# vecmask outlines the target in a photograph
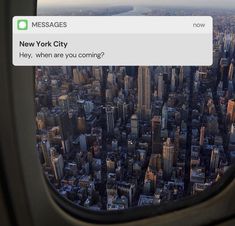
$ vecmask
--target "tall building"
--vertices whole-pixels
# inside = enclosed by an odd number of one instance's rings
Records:
[[[113,94],[112,89],[106,89],[105,94],[106,98],[106,102],[112,102],[113,100]]]
[[[219,160],[220,156],[219,153],[219,149],[217,148],[213,148],[211,154],[210,164],[210,168],[212,172],[215,172],[216,170],[219,166]]]
[[[107,156],[106,161],[107,172],[112,173],[114,173],[116,168],[116,163],[115,158],[113,154],[111,154]]]
[[[41,111],[37,113],[36,120],[37,129],[41,130],[44,129],[45,129],[46,125],[46,114],[43,112]]]
[[[123,105],[123,114],[122,119],[125,123],[127,119],[128,109],[128,104],[125,102]]]
[[[44,160],[44,164],[47,166],[50,166],[51,164],[49,151],[50,147],[50,145],[49,141],[42,141],[40,145],[42,152]]]
[[[229,80],[233,80],[234,76],[234,59],[233,59],[229,67],[228,78]]]
[[[164,99],[163,98],[164,90],[164,85],[163,74],[159,74],[158,76],[157,91],[157,95],[160,100]]]
[[[162,168],[161,164],[162,160],[161,158],[161,154],[151,154],[149,162],[149,167],[150,167],[154,170],[156,171],[161,169]]]
[[[166,142],[164,142],[163,147],[163,168],[164,176],[168,178],[171,176],[173,164],[174,156],[174,144],[172,143],[170,138],[167,138]]]
[[[118,193],[121,195],[123,195],[128,198],[129,206],[132,206],[133,199],[135,194],[136,189],[136,185],[132,183],[128,183],[123,181],[121,182],[119,182],[118,185]]]
[[[77,128],[80,133],[84,133],[86,130],[86,121],[84,116],[79,116],[77,119]]]
[[[122,119],[123,122],[123,107],[124,103],[122,99],[118,99],[117,102],[117,113],[118,119]]]
[[[160,154],[161,152],[161,116],[154,116],[152,119],[152,153],[156,154]]]
[[[176,85],[176,81],[177,77],[175,68],[172,68],[171,81],[171,92],[175,92]]]
[[[110,106],[107,106],[106,109],[106,119],[107,133],[112,135],[114,131],[114,107]]]
[[[221,58],[220,63],[220,68],[221,82],[222,80],[224,84],[225,83],[228,77],[228,73],[229,63],[227,58]]]
[[[184,74],[184,67],[181,66],[180,68],[179,77],[179,89],[182,89],[183,88]]]
[[[174,165],[176,165],[178,159],[180,148],[180,128],[179,125],[176,129],[175,133],[174,144],[175,148],[174,159]]]
[[[83,110],[84,108],[84,113],[87,115],[91,114],[94,109],[94,103],[91,101],[85,101],[84,103]],[[83,112],[82,110],[81,114]]]
[[[235,124],[234,122],[231,126],[229,138],[229,142],[228,149],[230,152],[235,152]]]
[[[148,171],[146,171],[144,183],[145,185],[143,186],[146,186],[147,184],[148,189],[144,189],[147,194],[149,193],[153,193],[156,189],[157,174],[156,170],[152,170],[149,166],[147,170]]]
[[[102,81],[103,77],[103,72],[102,67],[92,67],[93,74],[96,80]]]
[[[132,82],[133,78],[127,75],[124,77],[124,90],[127,95],[129,92],[129,88],[130,90],[132,86]]]
[[[199,144],[202,146],[204,144],[205,132],[205,126],[202,126],[200,129],[200,139]]]
[[[111,87],[116,85],[116,74],[114,73],[109,72],[107,78],[107,82],[110,87],[111,85]]]
[[[235,122],[235,99],[232,99],[228,101],[227,110],[227,117],[230,123],[231,121],[232,123]]]
[[[63,112],[56,116],[58,123],[62,140],[62,144],[64,153],[69,152],[70,150],[71,144],[72,132],[73,134],[71,120],[70,121],[69,116],[67,112]]]
[[[127,149],[128,155],[132,157],[134,155],[136,147],[136,142],[132,140],[128,140],[127,145]]]
[[[87,140],[86,135],[82,134],[79,136],[79,138],[80,150],[84,152],[88,151],[87,150]]]
[[[62,178],[64,174],[63,172],[64,164],[63,156],[60,154],[58,155],[52,154],[51,160],[52,164],[52,168],[56,179],[57,180],[63,179]]]
[[[85,82],[85,78],[78,68],[74,68],[73,71],[73,82],[76,84],[83,84]]]
[[[233,81],[231,80],[229,80],[228,85],[228,94],[227,94],[229,99],[233,97],[234,92],[234,88]]]
[[[138,69],[138,111],[139,115],[142,120],[147,120],[150,118],[151,114],[151,80],[150,71],[149,67],[144,66],[140,66]]]
[[[68,111],[69,109],[69,99],[68,95],[63,95],[59,97],[58,100],[59,105],[63,111]]]
[[[133,114],[131,118],[131,133],[132,137],[137,139],[139,136],[139,127],[138,116],[135,114]]]
[[[163,106],[162,111],[162,129],[166,129],[167,128],[168,116],[168,108],[166,102]]]

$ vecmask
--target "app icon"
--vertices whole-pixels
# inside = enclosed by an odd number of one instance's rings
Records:
[[[27,30],[28,28],[28,20],[24,19],[19,19],[21,20],[17,20],[17,29],[20,30]]]

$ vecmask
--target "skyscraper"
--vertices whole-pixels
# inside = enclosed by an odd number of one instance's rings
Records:
[[[149,166],[154,170],[156,171],[161,169],[161,163],[162,161],[161,154],[151,154],[149,162]]]
[[[133,116],[132,114],[131,121],[131,134],[133,138],[137,139],[139,135],[139,128],[138,121],[138,117],[135,113]]]
[[[63,156],[61,154],[57,155],[58,154],[52,154],[51,160],[52,162],[52,169],[53,169],[56,180],[58,180],[62,179],[62,178],[64,174],[63,172],[64,164]]]
[[[124,120],[123,119],[123,107],[124,103],[122,99],[118,99],[117,102],[117,113],[118,119]]]
[[[228,77],[229,63],[227,58],[221,58],[220,63],[220,69],[221,81],[223,81],[223,87],[224,89],[224,85]]]
[[[123,105],[123,113],[122,120],[125,122],[127,118],[128,110],[128,104],[125,102]]]
[[[234,152],[235,150],[235,124],[234,122],[231,126],[229,138],[229,142],[228,149],[230,152]]]
[[[79,116],[77,119],[77,128],[80,133],[84,133],[86,129],[86,121],[84,116]]]
[[[72,126],[71,121],[67,112],[61,112],[60,114],[56,116],[60,130],[62,140],[62,144],[64,153],[69,152],[70,150],[71,143],[72,131]]]
[[[174,143],[173,145],[170,138],[167,138],[166,142],[164,142],[163,147],[163,168],[164,176],[166,177],[170,177],[172,172],[173,163],[174,155]]]
[[[60,106],[63,111],[68,111],[69,109],[69,99],[68,95],[63,95],[58,98],[58,102]]]
[[[229,99],[232,98],[234,91],[233,81],[231,80],[229,80],[228,83],[228,88],[227,95]]]
[[[168,108],[166,102],[163,106],[162,111],[162,123],[161,127],[162,125],[162,129],[166,129],[167,128],[168,116]]]
[[[138,111],[139,115],[142,120],[147,120],[150,118],[151,114],[151,79],[149,67],[144,66],[140,66],[138,69]]]
[[[81,134],[79,137],[80,150],[84,152],[88,151],[87,150],[87,139],[85,134]]]
[[[111,87],[116,85],[116,74],[114,73],[109,72],[107,78],[107,79],[108,86],[112,86]]]
[[[205,126],[202,126],[200,129],[200,139],[199,144],[202,146],[204,144],[205,132]]]
[[[231,121],[232,123],[235,122],[235,99],[232,99],[228,101],[227,110],[227,117],[230,123]]]
[[[180,128],[179,125],[176,129],[175,133],[174,142],[175,151],[174,156],[174,165],[176,165],[178,158],[180,150]]]
[[[46,166],[50,166],[51,164],[49,151],[50,147],[50,145],[49,141],[42,141],[40,145],[44,159],[44,163]]]
[[[102,81],[103,77],[103,72],[102,67],[92,67],[93,74],[96,79],[97,80]]]
[[[124,90],[127,95],[129,91],[129,90],[132,86],[132,82],[133,78],[127,75],[124,77]]]
[[[181,65],[179,75],[179,89],[182,89],[183,88],[184,74],[184,69]]]
[[[157,95],[160,100],[162,100],[163,96],[164,89],[164,85],[163,74],[159,74],[161,75],[158,75],[158,79],[157,90]]]
[[[234,60],[233,58],[229,67],[228,78],[229,80],[233,80],[234,76]]]
[[[171,81],[171,92],[174,92],[176,87],[176,75],[177,77],[176,72],[175,68],[172,68]]]
[[[154,116],[152,119],[152,153],[159,154],[161,153],[161,116]]]
[[[110,106],[107,106],[106,109],[106,116],[107,132],[109,134],[113,134],[114,130],[114,107]]]
[[[73,71],[73,82],[76,84],[83,84],[85,82],[85,78],[83,74],[82,74],[78,68],[74,68]]]
[[[218,148],[213,148],[211,153],[210,168],[212,172],[216,172],[214,171],[218,168],[219,164],[219,157],[220,159],[219,150]]]

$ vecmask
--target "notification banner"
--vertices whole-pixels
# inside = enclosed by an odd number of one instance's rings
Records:
[[[50,16],[24,16],[18,17],[13,17],[13,64],[16,66],[51,66],[96,65],[121,65],[125,66],[132,65],[147,65],[172,66],[176,65],[193,66],[208,66],[212,64],[213,56],[213,21],[211,17],[177,16],[162,17],[154,16],[115,16],[111,17],[103,16],[93,17],[81,16],[62,16],[58,17]]]

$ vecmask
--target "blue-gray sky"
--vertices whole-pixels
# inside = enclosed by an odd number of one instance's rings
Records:
[[[196,7],[212,7],[231,8],[235,8],[235,0],[38,0],[38,4],[41,6],[48,5],[58,5],[56,6],[63,5],[68,5],[66,6],[73,5],[96,5],[100,4],[109,6],[116,5],[146,5],[175,6],[180,6],[191,7],[189,6]]]

